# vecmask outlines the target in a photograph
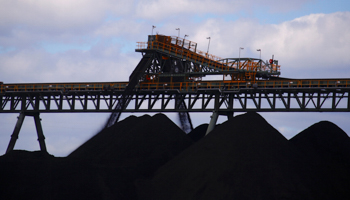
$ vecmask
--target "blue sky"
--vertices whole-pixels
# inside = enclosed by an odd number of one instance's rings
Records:
[[[269,0],[191,0],[146,0],[100,0],[98,4],[92,0],[64,0],[58,1],[38,0],[34,1],[18,0],[0,0],[0,80],[6,83],[53,82],[126,81],[141,58],[140,54],[134,52],[136,42],[145,41],[152,30],[152,25],[156,26],[155,33],[170,35],[178,35],[176,28],[180,28],[180,36],[189,35],[188,39],[198,43],[198,49],[206,50],[208,43],[207,37],[211,36],[210,53],[220,57],[238,57],[238,47],[244,47],[241,57],[260,57],[256,49],[262,49],[262,59],[269,59],[272,54],[280,61],[282,77],[299,78],[350,78],[350,2],[345,0],[297,0],[293,1]],[[42,114],[42,123],[49,153],[58,156],[65,156],[99,131],[107,119],[109,114]],[[263,117],[286,137],[289,138],[316,122],[323,120],[333,121],[346,132],[350,134],[350,115],[346,113],[262,113]],[[15,148],[20,149],[39,150],[33,120],[29,116],[25,121]],[[17,118],[18,114],[0,114],[0,154],[5,152]],[[211,113],[204,115],[193,114],[192,119],[195,125],[209,122]],[[167,114],[170,118],[175,119],[177,114]],[[220,117],[219,123],[227,119]]]
[[[273,9],[273,10],[268,7],[264,6],[257,6],[251,17],[258,19],[259,23],[274,24],[283,23],[281,22],[292,20],[299,17],[307,15],[320,13],[329,14],[334,12],[349,11],[350,6],[350,2],[345,0],[337,0],[333,1],[325,0],[315,0],[313,1],[306,1],[297,9],[290,10],[286,12],[282,12],[277,9]],[[247,12],[243,12],[242,17],[247,17]]]

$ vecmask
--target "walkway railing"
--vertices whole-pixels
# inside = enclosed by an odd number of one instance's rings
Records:
[[[350,87],[350,79],[288,79],[284,80],[262,80],[254,82],[238,81],[201,81],[179,82],[142,82],[135,88],[139,90],[148,89],[156,90],[161,89],[185,89],[183,90],[209,89],[218,88],[227,90],[251,87],[264,88],[285,88],[289,87],[298,88],[316,88],[314,87],[323,88],[346,87]],[[25,92],[56,91],[104,91],[108,90],[123,91],[128,84],[128,82],[97,82],[93,83],[42,83],[20,84],[0,84],[0,93],[11,92]]]
[[[161,42],[157,40],[148,42],[137,42],[136,51],[149,50],[157,50],[165,53],[171,55],[197,63],[201,65],[209,65],[207,66],[222,71],[238,70],[237,69],[252,72],[264,71],[269,72],[280,72],[280,65],[271,64],[270,68],[265,65],[261,65],[261,61],[257,62],[250,60],[241,60],[232,64],[225,62],[224,59],[197,49],[197,44],[191,41],[183,39],[176,37],[172,37],[171,42],[167,43]]]

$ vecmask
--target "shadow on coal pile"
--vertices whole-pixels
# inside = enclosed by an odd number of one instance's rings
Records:
[[[208,135],[203,137],[208,125],[199,126],[191,133],[187,135],[162,113],[152,116],[130,117],[97,134],[78,148],[65,158],[58,158],[42,152],[31,152],[16,150],[0,157],[0,199],[128,199],[239,199],[299,199],[350,199],[350,138],[335,125],[329,122],[320,122],[301,132],[289,141],[263,119],[258,113],[248,113],[233,118],[218,126]]]

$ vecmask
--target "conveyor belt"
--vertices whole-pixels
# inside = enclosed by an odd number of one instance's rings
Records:
[[[129,82],[77,82],[75,83],[6,83],[0,84],[0,94],[8,92],[50,92],[57,91],[61,92],[72,91],[104,91],[108,90],[117,91],[124,91],[129,84]],[[140,90],[147,90],[151,89],[153,90],[176,89],[185,90],[210,89],[219,88],[223,90],[233,90],[253,87],[253,85],[248,82],[242,81],[225,81],[219,80],[217,81],[203,81],[171,82],[173,83],[165,82],[142,82],[135,86],[135,89]],[[256,88],[275,88],[277,89],[282,88],[323,88],[346,87],[350,87],[350,79],[299,79],[277,78],[272,80],[262,80],[256,81]]]

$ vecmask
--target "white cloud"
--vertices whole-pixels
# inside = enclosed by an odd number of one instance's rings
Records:
[[[62,28],[73,28],[77,26],[83,26],[87,24],[100,22],[108,14],[119,15],[123,15],[129,12],[133,2],[128,0],[118,0],[117,2],[112,0],[102,0],[98,2],[91,0],[74,0],[76,1],[64,0],[57,1],[39,0],[32,1],[24,0],[12,0],[10,1],[1,1],[0,5],[0,25],[7,25],[16,24],[46,28],[53,28],[57,30],[55,27]]]
[[[147,33],[149,33],[150,34],[151,26],[146,24],[137,22],[136,20],[130,19],[126,19],[122,18],[124,19],[113,20],[115,21],[109,21],[104,23],[94,31],[94,35],[101,37],[122,37],[125,39],[129,40],[139,38],[140,38],[141,35],[143,38],[147,38]],[[136,44],[136,40],[132,42]]]
[[[162,18],[176,17],[182,14],[192,14],[207,13],[216,13],[220,10],[225,11],[229,10],[225,7],[225,3],[219,3],[212,0],[206,0],[202,1],[196,0],[192,1],[186,0],[178,0],[174,1],[174,0],[167,1],[157,0],[152,1],[139,1],[139,2],[136,8],[136,12],[138,17],[142,18],[151,19],[159,21],[162,21]]]
[[[264,38],[264,41],[274,41],[269,43],[265,43],[265,46],[269,45],[273,47],[275,51],[279,54],[280,59],[289,64],[287,66],[299,71],[304,71],[312,74],[312,70],[317,71],[326,70],[335,74],[326,74],[336,77],[342,76],[343,77],[348,75],[350,73],[344,74],[344,68],[350,61],[350,57],[345,55],[350,51],[350,12],[341,12],[343,13],[323,14],[314,14],[306,16],[287,22],[275,27],[275,31],[271,35]]]
[[[128,81],[128,78],[134,68],[137,64],[140,57],[134,54],[130,55],[125,53],[121,53],[118,44],[106,45],[101,45],[97,44],[88,51],[78,50],[71,50],[67,52],[56,54],[51,54],[46,52],[41,49],[38,50],[34,49],[12,52],[11,54],[0,54],[0,73],[2,76],[2,81],[7,83],[30,82],[82,82],[115,81]]]
[[[255,49],[262,49],[262,59],[268,60],[273,53],[280,62],[283,77],[298,77],[302,78],[311,77],[315,78],[330,77],[347,77],[350,72],[348,68],[350,47],[350,12],[339,12],[330,14],[314,14],[298,18],[294,20],[274,25],[262,25],[253,20],[239,20],[231,22],[215,19],[211,19],[194,27],[194,36],[190,39],[197,42],[201,50],[206,50],[208,42],[205,37],[211,36],[211,41],[210,52],[220,57],[238,57],[238,50],[240,46],[245,48],[241,53],[241,57],[258,57],[259,55]]]
[[[275,13],[284,12],[300,8],[302,5],[313,0],[298,0],[294,1],[278,0],[264,0],[260,1],[252,0],[237,0],[233,1],[229,0],[222,0],[220,1],[214,0],[148,0],[146,1],[138,1],[136,8],[137,17],[155,20],[156,21],[162,21],[165,17],[165,19],[170,18],[177,19],[182,17],[179,16],[186,15],[184,16],[199,15],[215,14],[219,15],[232,14],[240,12],[249,12],[260,7],[267,8],[266,12],[271,12]]]

